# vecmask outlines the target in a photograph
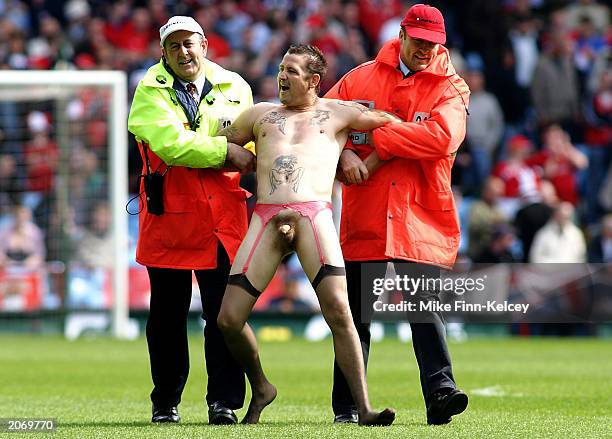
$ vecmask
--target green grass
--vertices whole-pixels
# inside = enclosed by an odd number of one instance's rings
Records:
[[[332,342],[312,343],[300,340],[261,343],[261,355],[264,367],[280,392],[277,400],[264,411],[260,426],[208,427],[204,400],[205,376],[200,336],[191,333],[191,374],[179,408],[183,419],[180,425],[151,425],[148,395],[151,387],[145,341],[124,342],[107,339],[86,339],[70,342],[54,337],[0,336],[0,417],[56,418],[59,426],[53,437],[70,438],[303,438],[371,437],[376,438],[513,438],[612,437],[612,340],[590,339],[475,339],[462,344],[451,344],[455,376],[460,386],[470,394],[470,404],[467,411],[445,426],[435,427],[426,425],[416,366],[411,346],[393,340],[373,345],[368,379],[374,407],[392,406],[398,410],[396,422],[391,428],[363,428],[353,425],[333,426],[330,405]],[[30,434],[0,434],[4,437],[37,437]]]

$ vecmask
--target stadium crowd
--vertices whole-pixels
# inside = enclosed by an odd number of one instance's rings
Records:
[[[454,64],[471,89],[467,137],[456,157],[452,178],[463,230],[460,257],[477,262],[612,262],[612,33],[609,2],[590,0],[471,0],[430,2],[445,14],[447,37]],[[0,0],[0,69],[39,69],[122,70],[128,73],[130,96],[145,71],[160,58],[158,29],[172,15],[191,15],[203,26],[208,42],[208,58],[242,75],[252,87],[255,101],[277,101],[276,70],[281,57],[292,42],[318,45],[328,59],[329,71],[321,86],[321,96],[348,70],[374,57],[383,42],[395,37],[404,12],[415,2],[395,0],[195,0],[178,2],[167,0],[71,0],[64,2],[45,0]],[[107,102],[94,92],[86,90],[67,107],[68,120],[86,122],[69,126],[82,139],[72,150],[70,164],[61,166],[51,108],[43,105],[24,110],[18,103],[0,100],[0,215],[11,219],[15,206],[25,204],[33,210],[36,225],[45,237],[46,260],[66,259],[66,249],[50,236],[66,235],[76,243],[69,253],[78,258],[77,246],[87,230],[94,228],[90,213],[109,191],[106,170],[107,121],[100,117]],[[54,190],[60,167],[68,165],[73,199],[69,215],[59,214]],[[130,145],[130,189],[135,194],[140,165],[136,146]],[[11,256],[1,247],[0,266]],[[0,222],[0,227],[13,227],[9,220]],[[296,281],[290,269],[289,283]],[[253,186],[252,177],[243,183]]]

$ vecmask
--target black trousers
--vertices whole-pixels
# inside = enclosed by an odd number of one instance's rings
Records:
[[[431,394],[442,388],[455,388],[456,384],[453,377],[450,356],[446,345],[444,319],[439,312],[426,312],[419,315],[418,323],[411,322],[413,348],[417,361],[420,373],[421,388],[426,404]],[[375,261],[361,262],[345,261],[346,267],[349,302],[353,318],[361,343],[365,365],[367,369],[370,345],[370,324],[371,314],[362,313],[362,301],[367,301],[364,309],[372,309],[371,304],[375,302],[375,297],[372,293],[372,278],[384,278],[386,269],[386,261]],[[356,410],[356,406],[345,378],[336,361],[334,361],[334,378],[332,394],[332,407],[335,414],[347,413]],[[416,264],[411,264],[404,261],[395,260],[396,274],[401,275],[405,274],[414,275]],[[362,268],[365,274],[362,280]],[[420,323],[424,321],[429,323]]]
[[[185,270],[147,267],[151,288],[150,311],[147,323],[146,332],[154,388],[151,394],[151,399],[154,405],[160,407],[168,407],[178,405],[189,373],[189,358],[187,332],[187,317],[192,294],[192,270]],[[228,408],[237,409],[242,407],[245,396],[245,380],[243,370],[232,356],[217,325],[217,319],[225,290],[230,268],[229,258],[223,246],[219,244],[217,268],[212,270],[196,270],[195,273],[201,292],[203,312],[202,316],[206,323],[204,331],[204,343],[205,357],[208,380],[206,400],[209,405],[215,402],[223,402]]]

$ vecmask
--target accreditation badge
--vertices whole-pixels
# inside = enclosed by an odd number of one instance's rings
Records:
[[[228,127],[232,124],[233,120],[228,117],[220,117],[218,120],[218,128],[220,129],[224,129]]]
[[[426,120],[430,118],[430,113],[424,112],[415,112],[413,119],[413,123],[414,122],[418,123]]]

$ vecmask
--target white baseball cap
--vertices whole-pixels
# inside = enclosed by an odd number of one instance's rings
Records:
[[[165,39],[172,33],[181,30],[190,31],[196,33],[198,33],[204,37],[204,32],[201,26],[197,22],[196,20],[191,17],[185,16],[174,16],[169,19],[167,23],[162,26],[159,31],[160,35],[160,45],[163,47]]]

